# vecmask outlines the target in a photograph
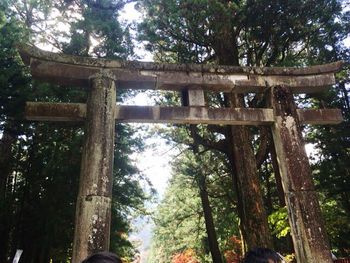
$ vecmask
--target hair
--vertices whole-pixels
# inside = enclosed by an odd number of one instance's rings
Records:
[[[282,262],[281,257],[278,253],[268,248],[255,248],[255,249],[248,251],[245,256],[242,262],[243,263],[267,263],[271,262],[278,263]]]
[[[112,253],[108,252],[100,252],[95,254],[94,254],[85,259],[82,263],[122,263],[121,259],[119,257]]]

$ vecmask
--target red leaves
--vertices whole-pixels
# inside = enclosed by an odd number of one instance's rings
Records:
[[[191,249],[188,249],[184,251],[184,252],[176,254],[173,257],[171,263],[199,263],[199,261],[197,260],[195,252]]]
[[[227,263],[238,263],[241,261],[242,257],[241,258],[242,252],[242,247],[241,240],[236,237],[237,236],[233,236],[229,239],[228,244],[230,248],[230,249],[225,251],[224,254]]]

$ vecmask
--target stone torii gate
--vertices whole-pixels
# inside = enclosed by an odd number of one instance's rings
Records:
[[[26,116],[28,120],[45,121],[85,122],[86,130],[84,147],[82,157],[79,193],[77,198],[75,230],[73,246],[73,263],[78,263],[88,255],[101,250],[109,250],[112,175],[115,122],[183,123],[190,124],[258,125],[267,125],[271,127],[286,201],[294,246],[298,263],[332,263],[328,240],[323,223],[317,196],[312,179],[310,167],[304,146],[301,130],[301,124],[336,124],[342,121],[341,111],[337,109],[297,109],[292,94],[320,92],[335,83],[334,73],[341,69],[341,62],[305,68],[264,68],[200,65],[162,64],[87,58],[51,53],[27,46],[21,49],[20,53],[25,64],[29,65],[34,78],[58,84],[65,84],[88,88],[87,104],[63,103],[28,102],[26,106]],[[116,105],[116,89],[162,89],[188,92],[188,107],[134,106]],[[270,96],[270,108],[210,108],[205,106],[204,91],[209,91],[238,94],[268,92]]]

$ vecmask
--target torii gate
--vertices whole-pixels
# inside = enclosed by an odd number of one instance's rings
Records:
[[[33,47],[25,46],[20,51],[23,61],[30,66],[33,77],[53,83],[87,87],[89,95],[86,104],[68,103],[48,103],[28,102],[26,106],[26,119],[38,121],[85,121],[86,128],[85,141],[82,157],[79,193],[77,199],[72,263],[79,263],[88,255],[101,250],[108,250],[110,233],[111,198],[115,121],[126,122],[173,123],[243,125],[269,125],[271,128],[284,190],[292,236],[297,260],[301,263],[331,263],[330,248],[322,219],[317,196],[314,186],[301,132],[301,124],[336,124],[342,121],[341,111],[337,109],[297,109],[293,97],[293,93],[317,93],[335,83],[334,73],[341,69],[341,62],[305,68],[265,68],[199,65],[164,64],[110,60],[71,56],[43,51]],[[130,106],[116,105],[116,89],[162,89],[188,92],[188,107]],[[205,106],[204,90],[232,93],[251,93],[270,92],[271,108],[210,108]]]

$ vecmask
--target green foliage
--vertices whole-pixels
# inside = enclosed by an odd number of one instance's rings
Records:
[[[133,52],[127,28],[122,28],[118,21],[118,12],[126,1],[80,1],[1,1],[0,20],[0,138],[0,218],[0,262],[7,262],[8,258],[12,258],[17,248],[25,249],[21,261],[26,262],[68,262],[71,255],[74,223],[75,203],[77,195],[81,153],[84,132],[80,125],[45,123],[31,123],[23,120],[24,105],[25,101],[67,102],[86,102],[86,91],[72,87],[54,85],[30,80],[28,69],[23,66],[16,49],[16,44],[32,42],[50,44],[59,49],[66,49],[69,53],[127,58]],[[133,152],[142,150],[142,142],[134,133],[133,129],[126,125],[116,125],[114,178],[112,212],[111,249],[130,261],[136,251],[128,240],[128,235],[131,231],[130,218],[137,215],[147,214],[143,202],[151,197],[144,191],[142,184],[147,181],[131,162],[129,155]],[[55,24],[64,22],[72,28],[72,33],[88,32],[91,37],[98,38],[99,44],[92,52],[82,53],[80,45],[76,45],[74,34],[70,35],[50,27],[52,20]]]
[[[194,0],[179,1],[171,0],[139,1],[139,9],[146,14],[146,18],[140,26],[141,33],[140,39],[148,41],[148,49],[156,52],[156,59],[172,61],[171,59],[182,62],[217,62],[221,64],[262,65],[272,65],[276,64],[291,65],[302,64],[301,57],[306,56],[317,56],[321,53],[317,49],[323,44],[316,46],[316,41],[321,38],[329,44],[329,38],[336,39],[338,45],[346,35],[348,24],[347,15],[342,13],[341,1],[331,0],[314,1],[310,0],[298,1],[269,1],[265,0],[253,1],[223,1],[219,0],[211,1],[206,0],[202,1]],[[310,40],[314,49],[310,49]]]
[[[349,243],[348,238],[346,238],[350,231],[349,214],[343,209],[343,205],[338,203],[335,199],[324,199],[324,197],[321,197],[321,206],[324,217],[326,224],[328,234],[329,234],[334,253],[341,256],[346,256],[348,252],[346,251],[349,247]]]
[[[288,220],[288,215],[286,206],[277,210],[270,215],[269,216],[268,220],[273,230],[272,234],[276,235],[277,238],[286,237],[290,232],[290,228]]]
[[[30,90],[29,83],[29,77],[27,73],[24,69],[16,50],[13,48],[18,41],[18,39],[25,38],[26,34],[21,28],[17,26],[16,21],[10,20],[9,22],[5,16],[5,13],[0,11],[0,66],[1,70],[0,77],[0,85],[1,89],[0,100],[0,126],[2,121],[4,121],[9,114],[13,117],[21,115],[21,110],[23,110],[24,101]]]
[[[133,46],[128,28],[122,28],[118,20],[118,13],[127,1],[113,0],[115,1],[76,1],[75,5],[77,5],[81,16],[82,17],[70,24],[71,37],[71,41],[62,47],[65,53],[88,56],[86,55],[93,55],[98,57],[119,58],[124,58],[124,59],[133,54]],[[92,41],[98,42],[94,44]]]
[[[205,238],[205,228],[201,208],[201,202],[191,179],[185,176],[179,175],[172,178],[169,183],[169,186],[162,201],[159,205],[154,219],[155,227],[153,233],[154,237],[151,250],[151,255],[148,262],[169,262],[175,253],[191,248],[196,251],[202,251],[202,242]]]

